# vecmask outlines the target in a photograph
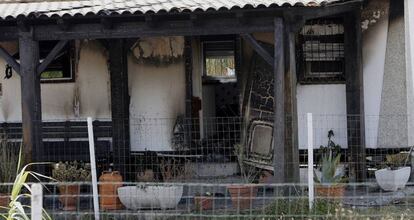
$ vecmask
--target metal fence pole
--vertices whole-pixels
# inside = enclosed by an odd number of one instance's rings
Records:
[[[97,177],[96,170],[95,151],[94,136],[92,119],[93,118],[89,117],[87,118],[88,130],[89,146],[90,154],[91,172],[92,176],[92,180],[93,200],[94,210],[95,220],[99,220],[99,205],[98,196]]]
[[[31,189],[32,193],[31,191],[31,219],[34,220],[42,220],[43,202],[43,196],[42,185],[38,183],[34,183],[36,184],[32,184]]]
[[[314,158],[313,157],[313,120],[312,113],[307,113],[307,131],[308,151],[308,177],[309,205],[309,209],[312,209],[314,201],[314,182],[313,177],[314,179],[313,172],[313,168],[314,164],[313,163]]]

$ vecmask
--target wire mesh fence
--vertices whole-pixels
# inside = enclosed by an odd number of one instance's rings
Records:
[[[231,183],[240,181],[237,156],[234,152],[237,144],[245,150],[244,160],[257,167],[258,171],[267,174],[273,172],[273,161],[279,159],[274,155],[273,137],[273,126],[274,118],[254,118],[249,120],[239,117],[209,118],[200,119],[179,117],[175,118],[150,118],[138,117],[119,120],[96,120],[93,124],[94,128],[98,174],[110,168],[120,171],[126,181],[132,182],[146,180],[150,175],[153,181],[161,181],[165,178],[181,179],[185,182],[192,181],[209,181],[212,176],[217,183]],[[410,117],[405,115],[367,116],[333,115],[313,115],[313,146],[315,155],[314,164],[318,165],[328,145],[333,145],[334,154],[340,154],[340,165],[348,178],[362,172],[369,179],[373,179],[376,170],[390,165],[387,156],[399,154],[405,155],[409,152],[412,141]],[[41,154],[36,156],[36,161],[45,162],[89,161],[88,134],[85,119],[75,121],[42,121],[43,138]],[[299,161],[294,160],[290,156],[285,162],[299,170],[299,180],[306,181],[308,146],[306,115],[297,116],[298,131],[289,130],[284,142],[293,149],[290,154],[295,154]],[[20,145],[22,137],[21,123],[1,123],[2,143],[6,142],[16,148]],[[51,166],[44,166],[44,173],[51,175]],[[400,165],[411,165],[411,161],[400,161]],[[292,123],[293,117],[286,119],[287,124]],[[114,121],[120,122],[123,126],[115,125]],[[34,154],[39,150],[33,149]]]
[[[289,151],[299,157],[298,161],[286,161],[292,170],[297,169],[297,184],[276,185],[271,183],[273,179],[274,162],[284,155],[274,155],[273,136],[273,118],[256,118],[248,120],[240,117],[192,119],[182,118],[134,118],[119,120],[96,120],[93,124],[97,170],[100,186],[107,184],[108,176],[115,179],[109,180],[111,186],[123,187],[121,191],[112,188],[112,196],[123,196],[122,204],[116,209],[99,213],[103,218],[114,219],[184,219],[245,218],[249,219],[306,218],[319,218],[326,215],[333,218],[352,216],[356,218],[369,216],[381,218],[387,215],[388,209],[391,215],[413,218],[411,211],[411,197],[414,192],[410,178],[412,163],[411,151],[410,116],[390,116],[313,115],[312,127],[308,127],[306,115],[298,115],[297,120],[298,130],[288,128],[285,143],[289,146],[298,146],[297,150]],[[89,149],[87,125],[85,120],[42,122],[43,140],[41,153],[35,160],[50,163],[36,168],[44,174],[55,178],[58,182],[45,182],[44,206],[56,219],[93,218],[92,205],[92,193],[89,178]],[[307,161],[309,145],[307,134],[310,128],[313,132],[314,172],[317,182],[324,182],[324,160],[329,154],[339,158],[331,177],[340,177],[340,188],[331,188],[322,195],[316,183],[316,198],[314,208],[308,209],[308,166]],[[15,161],[22,137],[21,123],[2,123],[1,153],[7,161]],[[404,177],[394,177],[380,182],[378,175],[384,171],[402,171]],[[63,177],[56,174],[56,166],[58,162],[66,167],[62,172]],[[70,199],[76,209],[67,210],[62,203]],[[355,183],[358,173],[366,177],[361,184]],[[12,191],[10,187],[0,187],[0,193]],[[331,192],[344,193],[333,200]],[[284,121],[291,125],[295,120],[291,117]],[[9,182],[13,181],[13,174],[9,173]],[[156,201],[140,200],[149,197]],[[176,205],[166,205],[162,202],[169,202]],[[75,182],[75,187],[69,185]],[[106,172],[110,170],[119,172]]]
[[[111,183],[121,187],[112,187],[117,193],[108,191],[103,192],[102,182],[99,186],[101,190],[99,195],[99,213],[100,219],[410,219],[414,218],[414,186],[409,183],[402,193],[393,193],[381,191],[378,186],[372,183],[347,184],[341,185],[341,193],[333,187],[329,188],[328,195],[320,186],[316,186],[316,196],[310,208],[307,185],[299,184],[247,184],[243,185],[221,184],[162,183]],[[94,219],[94,213],[90,183],[73,182],[75,183],[44,183],[45,188],[43,196],[43,207],[52,219]],[[22,197],[22,203],[27,205],[27,212],[30,213],[30,198]]]

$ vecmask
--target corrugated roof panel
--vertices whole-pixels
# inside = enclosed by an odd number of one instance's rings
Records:
[[[125,12],[133,13],[144,13],[153,12],[155,13],[163,11],[169,12],[172,10],[177,10],[182,11],[186,10],[191,11],[199,10],[203,11],[210,10],[230,10],[233,8],[238,8],[251,7],[255,8],[260,7],[287,6],[319,6],[336,2],[345,1],[343,0],[253,0],[166,0],[97,0],[57,1],[37,1],[25,3],[15,3],[20,1],[4,0],[9,3],[0,3],[0,18],[15,18],[18,16],[32,16],[36,17],[45,16],[61,16],[66,15],[73,16],[79,14],[83,15],[90,14],[98,14],[104,11],[107,12],[121,14]]]

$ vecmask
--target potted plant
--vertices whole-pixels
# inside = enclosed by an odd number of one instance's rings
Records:
[[[12,186],[4,185],[6,183],[13,183],[16,177],[16,171],[18,170],[19,158],[19,148],[14,145],[16,144],[10,143],[5,135],[1,135],[0,138],[0,207],[7,207],[10,201],[11,187]]]
[[[336,155],[339,155],[341,150],[341,146],[337,144],[333,141],[334,134],[333,130],[329,130],[328,133],[327,138],[328,136],[328,142],[326,146],[321,145],[318,153],[319,158],[324,158],[322,157],[331,155],[333,159],[334,158],[338,156]],[[343,166],[342,165],[341,167],[339,163],[335,170],[335,175],[343,175],[345,174],[345,170]],[[321,162],[318,166],[316,170],[314,170],[315,175],[319,180],[321,177]]]
[[[66,163],[60,162],[55,164],[52,173],[52,177],[58,181],[62,183],[58,185],[58,187],[60,193],[59,200],[63,206],[63,210],[68,211],[72,211],[76,210],[78,198],[80,191],[80,184],[74,183],[72,182],[82,182],[89,181],[91,177],[90,171],[86,168],[85,163],[81,162],[74,161],[72,162],[64,162]]]
[[[345,186],[340,183],[345,183],[346,179],[342,173],[337,174],[337,170],[340,160],[341,155],[339,154],[334,157],[332,154],[326,154],[322,156],[321,163],[321,175],[318,177],[315,173],[314,180],[317,183],[315,187],[316,189],[316,194],[324,198],[335,197],[343,197],[345,190]]]
[[[194,196],[194,200],[195,208],[197,211],[208,210],[212,209],[214,197],[212,193],[208,192],[205,193],[200,195],[200,194]]]
[[[375,172],[375,177],[377,182],[381,188],[385,191],[396,191],[399,189],[404,188],[409,179],[411,171],[411,167],[407,166],[413,147],[411,147],[410,152],[402,153],[391,155],[386,155],[386,167]]]
[[[237,143],[234,147],[234,152],[237,157],[238,165],[239,165],[240,173],[245,184],[232,184],[227,187],[231,196],[232,202],[233,207],[241,209],[245,209],[250,208],[253,200],[256,196],[258,191],[256,186],[252,183],[256,180],[259,173],[255,167],[247,165],[245,162],[245,150],[243,146]]]

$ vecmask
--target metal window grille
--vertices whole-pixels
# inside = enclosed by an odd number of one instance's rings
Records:
[[[344,80],[345,61],[344,56],[344,31],[343,20],[339,18],[333,18],[331,19],[320,19],[308,21],[301,30],[299,36],[299,57],[300,55],[299,64],[299,74],[301,83],[324,82],[336,82]]]

